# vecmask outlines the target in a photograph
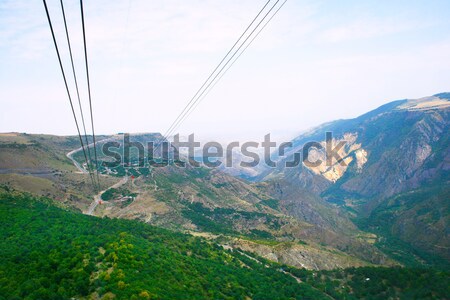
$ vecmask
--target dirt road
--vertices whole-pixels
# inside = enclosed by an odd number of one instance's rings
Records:
[[[89,207],[83,214],[92,215],[95,209],[100,202],[101,200],[101,195],[107,190],[111,188],[118,188],[128,182],[128,176],[125,176],[118,182],[106,189],[100,192],[95,196],[93,201]]]

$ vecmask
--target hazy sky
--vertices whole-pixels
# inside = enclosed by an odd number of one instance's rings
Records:
[[[407,98],[416,98],[450,90],[450,1],[318,1],[288,0],[285,6],[180,128],[180,132],[186,134],[193,132],[202,137],[247,138],[261,138],[266,133],[290,136],[326,121],[354,117],[389,101]],[[85,11],[96,133],[165,131],[266,1],[262,0],[171,1],[167,0],[86,0]],[[34,133],[75,134],[75,128],[47,22],[42,1],[18,0],[0,0],[0,132],[13,131]],[[87,109],[83,63],[79,1],[66,0],[65,5],[86,113]],[[62,55],[68,57],[58,0],[48,0]],[[64,60],[66,69],[70,72],[68,60]]]

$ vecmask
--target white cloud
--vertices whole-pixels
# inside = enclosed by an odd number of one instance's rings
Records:
[[[334,27],[326,29],[318,35],[318,39],[319,41],[335,43],[336,42],[343,42],[353,40],[369,39],[372,38],[381,37],[394,34],[401,33],[422,28],[427,25],[422,22],[418,22],[414,20],[408,20],[396,18],[379,19],[369,18],[351,20],[350,22]]]

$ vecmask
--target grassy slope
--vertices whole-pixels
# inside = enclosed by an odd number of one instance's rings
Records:
[[[0,184],[4,184],[22,191],[30,192],[36,195],[47,196],[63,202],[67,202],[67,205],[83,210],[89,205],[92,200],[94,193],[90,179],[88,175],[78,173],[74,165],[66,156],[69,151],[79,147],[79,141],[77,136],[63,136],[43,135],[16,133],[0,133]],[[109,186],[118,181],[119,179],[102,176],[100,178],[103,187]]]
[[[65,156],[67,150],[77,148],[77,141],[76,137],[63,137],[47,135],[10,134],[0,134],[0,167],[6,169],[19,169],[24,168],[30,170],[47,170],[52,169],[62,171],[76,170],[73,165]]]

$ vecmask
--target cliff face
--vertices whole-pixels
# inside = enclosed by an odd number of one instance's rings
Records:
[[[348,179],[342,182],[341,189],[347,192],[354,192],[366,197],[387,197],[419,187],[431,180],[439,180],[439,174],[449,170],[449,162],[444,159],[449,157],[450,151],[448,143],[449,117],[449,109],[424,111],[397,110],[379,117],[366,127],[361,139],[367,139],[361,143],[367,144],[367,165],[359,173],[353,168]],[[377,130],[379,125],[390,127],[383,130]],[[369,139],[368,135],[375,135]]]

